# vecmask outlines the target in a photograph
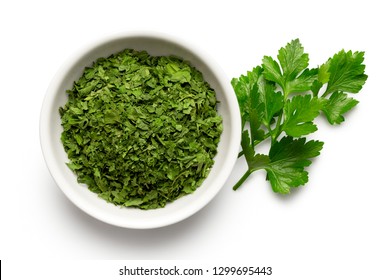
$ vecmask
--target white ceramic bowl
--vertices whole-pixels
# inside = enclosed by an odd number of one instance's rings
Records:
[[[122,227],[143,229],[160,227],[172,224],[187,218],[209,203],[223,186],[232,170],[239,150],[241,129],[239,108],[230,81],[216,63],[202,51],[187,44],[180,39],[165,35],[148,32],[138,32],[115,35],[98,41],[83,49],[65,63],[55,76],[49,86],[42,106],[40,122],[40,134],[41,146],[46,163],[54,180],[67,197],[77,206],[90,215],[106,223]],[[126,48],[146,51],[152,55],[176,55],[186,60],[203,73],[205,80],[209,82],[216,92],[219,101],[218,112],[223,118],[223,131],[215,159],[215,163],[209,175],[202,185],[192,194],[183,197],[169,204],[164,208],[152,210],[143,210],[119,207],[107,202],[88,190],[86,186],[78,183],[75,174],[64,164],[69,161],[60,140],[62,128],[58,109],[66,103],[67,99],[66,89],[71,89],[74,81],[78,80],[86,66],[90,66],[98,57],[106,57]]]

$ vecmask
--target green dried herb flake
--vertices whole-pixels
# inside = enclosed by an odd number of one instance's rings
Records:
[[[217,112],[217,101],[215,92],[203,78],[202,74],[188,63],[178,58],[170,56],[153,57],[146,52],[127,49],[108,57],[97,59],[92,66],[85,69],[81,77],[68,92],[68,103],[59,109],[63,128],[61,140],[69,159],[68,167],[76,173],[79,182],[87,185],[89,189],[107,201],[121,206],[145,209],[160,208],[182,196],[193,192],[198,188],[207,176],[213,164],[222,131],[222,118]]]

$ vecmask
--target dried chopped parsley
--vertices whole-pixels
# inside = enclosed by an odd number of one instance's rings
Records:
[[[222,118],[217,112],[217,101],[215,92],[203,78],[202,74],[188,63],[176,57],[170,56],[150,56],[147,52],[127,49],[108,57],[97,59],[92,66],[85,69],[80,79],[74,83],[73,88],[68,91],[68,103],[59,109],[63,128],[61,140],[69,159],[68,166],[77,176],[78,182],[85,184],[102,198],[116,205],[146,209],[160,208],[186,194],[194,192],[207,176],[213,164],[222,130]]]

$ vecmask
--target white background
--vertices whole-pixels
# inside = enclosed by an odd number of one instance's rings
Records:
[[[0,257],[3,261],[3,273],[11,279],[19,279],[30,274],[34,280],[52,264],[61,269],[62,260],[187,260],[202,260],[214,263],[234,264],[238,262],[274,266],[273,279],[390,279],[390,229],[389,225],[390,203],[389,164],[390,150],[388,142],[390,92],[388,88],[389,78],[389,10],[382,1],[177,1],[2,1],[0,5],[0,134],[0,215],[1,219],[0,240]],[[278,49],[294,38],[299,38],[310,56],[312,67],[316,66],[341,49],[366,52],[365,61],[368,80],[362,91],[355,98],[361,101],[341,126],[332,127],[322,120],[318,121],[319,129],[313,137],[326,142],[321,155],[310,168],[310,182],[285,198],[273,193],[262,172],[253,175],[239,191],[233,192],[231,188],[245,170],[246,164],[242,159],[237,162],[234,171],[221,192],[207,207],[187,220],[168,227],[152,230],[136,230],[117,228],[93,219],[74,206],[62,193],[51,178],[41,153],[39,139],[39,114],[45,92],[53,76],[64,61],[81,47],[107,34],[142,29],[169,33],[196,44],[207,51],[224,69],[229,78],[236,77],[260,63],[263,55],[276,55]]]

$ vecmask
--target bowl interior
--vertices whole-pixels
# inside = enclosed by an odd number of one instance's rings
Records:
[[[44,156],[48,167],[57,184],[70,200],[81,209],[92,216],[104,222],[118,226],[132,228],[154,228],[169,225],[184,219],[201,209],[214,197],[224,184],[234,165],[239,147],[240,139],[240,116],[237,102],[229,81],[215,63],[199,51],[194,51],[184,44],[165,36],[153,35],[131,34],[133,35],[119,36],[100,41],[92,47],[87,48],[71,59],[59,70],[49,87],[42,107],[40,128],[41,144]],[[75,174],[64,164],[69,161],[60,140],[62,128],[58,109],[66,103],[67,97],[66,90],[71,89],[73,82],[79,79],[86,66],[90,66],[98,57],[106,57],[127,48],[146,51],[152,55],[175,55],[186,60],[203,73],[205,79],[215,90],[219,101],[218,112],[223,118],[223,130],[215,159],[215,163],[209,175],[202,185],[192,194],[183,197],[169,204],[164,208],[152,210],[143,210],[119,207],[105,201],[78,183]]]

